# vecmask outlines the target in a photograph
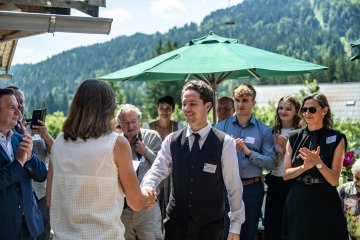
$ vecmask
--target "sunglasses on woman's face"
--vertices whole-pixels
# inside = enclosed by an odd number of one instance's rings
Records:
[[[312,114],[316,113],[317,110],[316,107],[308,107],[310,108],[303,107],[301,110],[302,113],[304,113],[308,112]]]

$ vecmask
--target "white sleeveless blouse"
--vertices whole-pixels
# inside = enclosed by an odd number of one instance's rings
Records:
[[[51,226],[54,232],[54,239],[124,239],[124,227],[120,219],[122,212],[124,201],[124,194],[119,180],[118,169],[114,161],[113,149],[118,136],[115,132],[96,139],[81,140],[71,141],[72,140],[65,141],[62,134],[57,137],[52,147],[52,152],[51,159],[53,167],[53,177],[50,216]]]

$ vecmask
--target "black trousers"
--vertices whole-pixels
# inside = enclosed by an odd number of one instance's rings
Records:
[[[284,181],[282,177],[279,177],[271,175],[267,183],[268,185],[266,200],[265,209],[265,240],[281,240],[281,231],[284,209],[286,199],[292,183],[291,181]]]
[[[44,226],[44,231],[41,235],[36,238],[36,240],[48,240],[50,237],[50,229],[51,231],[50,222],[49,209],[46,203],[46,199],[45,197],[41,198],[43,199],[37,200],[37,203],[42,215]]]
[[[222,218],[216,221],[205,225],[199,226],[194,222],[192,218],[190,218],[184,223],[180,224],[174,223],[170,218],[165,224],[165,240],[222,240],[223,236],[224,228],[224,223]]]
[[[24,215],[23,215],[22,219],[22,223],[19,235],[19,240],[33,240],[36,239],[32,237],[28,229]]]

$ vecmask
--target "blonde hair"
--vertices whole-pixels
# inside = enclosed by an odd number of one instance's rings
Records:
[[[256,91],[252,85],[246,84],[241,84],[233,90],[233,97],[244,97],[251,96],[254,100],[256,97]]]

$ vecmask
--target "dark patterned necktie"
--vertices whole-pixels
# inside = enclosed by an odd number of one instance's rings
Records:
[[[200,135],[197,133],[192,133],[194,137],[195,140],[194,141],[192,146],[191,153],[195,154],[199,152],[200,151],[200,147],[199,143]]]

